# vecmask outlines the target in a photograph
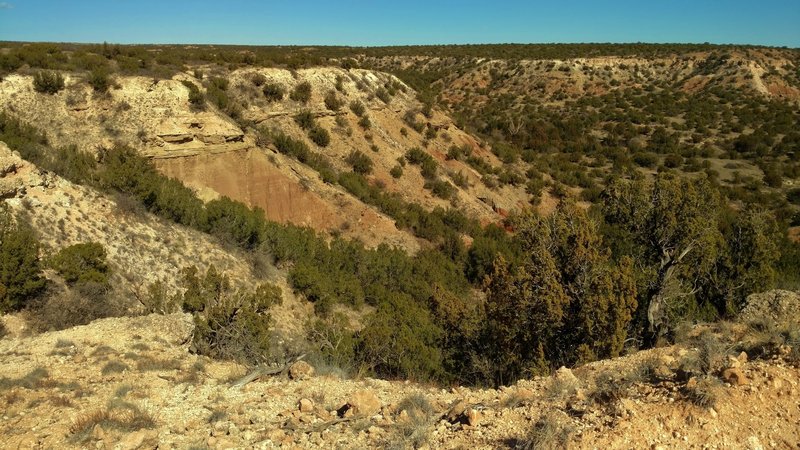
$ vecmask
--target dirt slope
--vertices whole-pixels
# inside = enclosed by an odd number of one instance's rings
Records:
[[[373,207],[362,203],[339,186],[323,183],[318,174],[306,166],[277,152],[276,148],[257,148],[253,126],[278,130],[307,143],[313,151],[322,153],[339,172],[352,170],[344,160],[355,149],[371,157],[375,170],[368,180],[428,209],[455,205],[486,223],[503,219],[495,210],[510,211],[528,204],[529,197],[522,188],[488,189],[477,172],[462,161],[447,161],[445,156],[450,145],[466,145],[492,165],[501,164],[491,152],[456,126],[450,118],[435,110],[429,119],[418,113],[422,105],[415,99],[416,93],[391,75],[363,70],[332,68],[305,69],[292,72],[280,69],[242,69],[232,72],[203,67],[206,73],[225,77],[230,84],[226,92],[232,102],[244,106],[239,124],[210,104],[204,112],[191,108],[188,89],[180,82],[187,81],[201,87],[204,81],[184,72],[171,79],[155,81],[144,77],[115,77],[115,86],[106,95],[93,93],[81,74],[67,74],[65,90],[53,96],[34,92],[30,76],[12,74],[0,82],[0,103],[5,111],[42,128],[55,145],[75,145],[79,150],[92,152],[120,141],[152,157],[160,170],[194,188],[206,199],[223,194],[265,210],[268,218],[361,239],[370,247],[384,242],[414,252],[420,245],[406,230],[398,230],[391,219]],[[411,147],[423,148],[440,163],[439,177],[452,182],[451,174],[461,173],[469,184],[458,188],[451,202],[434,196],[426,189],[418,168],[408,166],[398,180],[388,174]],[[269,102],[251,80],[257,74],[289,91],[304,81],[313,86],[308,103],[291,100],[288,95],[279,101]],[[332,141],[326,148],[316,146],[294,120],[296,114],[307,111],[314,115],[318,124],[330,132]],[[366,129],[358,124],[360,118],[347,106],[354,102],[363,103],[372,126]],[[435,135],[413,129],[405,119],[409,114],[435,131]],[[323,98],[333,90],[342,104],[336,112],[327,107]],[[387,86],[395,95],[380,100]]]
[[[15,214],[30,222],[43,246],[42,256],[54,255],[58,250],[73,244],[95,242],[102,244],[107,253],[107,259],[113,274],[111,282],[129,310],[138,311],[142,306],[136,297],[146,296],[148,286],[157,281],[162,281],[169,294],[175,292],[183,268],[195,266],[203,273],[212,265],[230,277],[235,286],[251,286],[268,280],[282,288],[284,303],[275,312],[280,331],[288,335],[297,334],[311,313],[311,304],[294,296],[284,273],[269,265],[256,273],[245,255],[221,244],[215,239],[203,233],[167,222],[89,188],[73,184],[51,173],[44,173],[0,142],[0,199]],[[21,331],[29,328],[23,316],[7,316],[3,319],[9,327]],[[46,270],[46,275],[52,277],[52,273]]]
[[[0,339],[0,402],[5,410],[0,425],[5,448],[236,448],[410,448],[416,443],[419,448],[510,448],[528,442],[542,416],[571,430],[570,448],[797,448],[800,442],[798,433],[800,370],[780,358],[736,363],[744,384],[724,386],[715,407],[700,407],[688,401],[682,389],[669,382],[634,382],[624,397],[604,402],[589,401],[600,373],[626,374],[652,359],[668,368],[692,350],[676,347],[653,350],[618,359],[589,364],[573,372],[562,368],[553,377],[530,379],[502,389],[437,388],[409,382],[368,379],[344,380],[330,374],[303,375],[298,365],[291,372],[299,379],[288,379],[285,375],[267,376],[238,388],[230,384],[245,373],[243,368],[186,353],[192,329],[190,316],[176,315],[99,320],[87,326],[25,338]],[[409,404],[423,405],[425,420],[418,419]]]

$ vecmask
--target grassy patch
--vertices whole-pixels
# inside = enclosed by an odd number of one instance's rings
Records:
[[[101,373],[105,376],[116,373],[121,373],[131,368],[128,365],[119,361],[110,361],[102,368]]]
[[[540,418],[526,437],[521,440],[519,448],[528,449],[552,449],[567,448],[570,441],[575,430],[573,425],[568,422],[568,417],[560,417],[564,414],[552,413],[548,413]]]
[[[724,391],[722,382],[717,378],[710,376],[705,376],[698,379],[691,380],[684,388],[684,392],[687,398],[693,403],[699,406],[709,408],[715,406]]]
[[[137,361],[137,369],[141,371],[166,371],[177,370],[181,368],[181,364],[180,360],[173,358],[166,358],[162,359],[145,356]]]
[[[57,383],[51,379],[47,370],[41,367],[35,369],[24,376],[16,379],[4,377],[0,378],[0,390],[5,390],[17,387],[33,390],[53,387],[57,385]]]
[[[123,432],[131,432],[143,429],[150,429],[155,428],[156,424],[155,417],[148,411],[142,409],[135,405],[126,402],[124,405],[115,405],[103,410],[96,410],[88,412],[77,417],[70,428],[70,436],[69,441],[73,443],[80,443],[84,442],[89,438],[94,427],[99,425],[105,430],[115,430]]]

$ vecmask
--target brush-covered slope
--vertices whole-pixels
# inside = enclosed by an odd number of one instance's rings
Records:
[[[349,156],[357,151],[371,161],[371,170],[364,172],[368,183],[426,210],[456,207],[484,223],[496,222],[502,218],[496,211],[509,211],[529,204],[529,197],[522,187],[488,188],[479,173],[464,161],[446,158],[451,147],[464,148],[490,166],[500,164],[496,157],[439,111],[424,111],[413,90],[391,75],[363,70],[319,68],[294,71],[264,68],[228,71],[208,67],[165,80],[119,76],[114,78],[114,86],[105,94],[94,93],[78,73],[66,76],[66,88],[53,96],[35,92],[30,76],[10,75],[0,83],[0,96],[7,112],[44,130],[55,145],[75,145],[83,152],[123,142],[152,157],[161,172],[177,178],[198,191],[207,200],[222,194],[263,209],[269,219],[310,226],[318,230],[359,238],[369,245],[387,243],[414,251],[420,245],[409,230],[397,229],[394,218],[363,202],[333,180],[324,180],[312,167],[280,152],[272,139],[260,137],[268,130],[283,134],[304,143],[339,174],[353,170]],[[418,147],[436,162],[435,174],[422,175],[419,167],[405,163],[406,151]],[[309,139],[308,121],[329,135],[329,141],[322,146]],[[192,84],[209,99],[206,107],[189,102]],[[298,98],[291,92],[304,82],[310,87],[308,98]],[[268,97],[263,93],[266,86],[276,86],[283,95]],[[307,123],[296,119],[303,114]],[[393,176],[392,169],[403,173]]]

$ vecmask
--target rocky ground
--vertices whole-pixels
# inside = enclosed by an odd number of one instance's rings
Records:
[[[404,381],[341,378],[328,368],[315,369],[303,361],[280,367],[251,381],[241,381],[248,371],[241,366],[188,353],[193,326],[189,315],[174,314],[98,320],[86,326],[24,337],[10,335],[0,339],[0,403],[3,407],[0,428],[4,448],[314,448],[673,448],[797,448],[800,444],[800,371],[796,347],[774,341],[780,333],[759,334],[743,324],[713,324],[688,331],[685,344],[638,352],[618,359],[597,362],[572,370],[562,368],[552,376],[521,381],[512,386],[490,389],[433,386]],[[708,376],[690,370],[697,357],[714,361]],[[715,336],[718,346],[709,345],[709,336]]]

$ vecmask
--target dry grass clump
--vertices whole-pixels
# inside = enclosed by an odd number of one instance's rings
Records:
[[[102,357],[110,355],[117,353],[117,351],[111,347],[105,345],[101,345],[101,346],[97,348],[92,352],[90,356],[93,357]]]
[[[228,417],[228,415],[226,411],[222,409],[215,408],[211,413],[208,419],[208,423],[211,424],[224,420]]]
[[[628,392],[631,382],[628,378],[616,376],[610,372],[606,371],[598,375],[595,381],[594,389],[590,391],[589,396],[592,400],[599,404],[608,404],[619,400],[628,396]]]
[[[156,419],[150,412],[130,403],[124,403],[111,404],[107,409],[101,410],[94,410],[77,417],[70,428],[71,436],[69,440],[72,442],[84,442],[87,440],[95,426],[99,425],[105,430],[115,430],[125,432],[131,432],[143,429],[151,429],[156,427]]]
[[[177,370],[181,368],[181,361],[175,358],[170,359],[168,358],[162,359],[144,356],[137,361],[137,369],[141,371],[164,371]]]
[[[386,448],[419,448],[427,443],[430,438],[433,420],[435,417],[436,411],[427,398],[422,394],[416,393],[406,397],[397,405],[397,411],[401,415],[397,422],[396,431],[392,437],[392,443]]]
[[[521,440],[519,447],[526,450],[543,449],[561,449],[568,448],[571,438],[575,431],[574,427],[563,413],[551,412],[541,417],[527,436]]]
[[[118,361],[110,361],[101,369],[101,373],[105,376],[116,373],[121,373],[131,368],[128,365],[122,362]]]
[[[53,387],[58,385],[58,383],[51,379],[47,370],[41,367],[40,366],[22,377],[14,379],[4,377],[0,378],[0,390],[6,390],[17,387],[34,390]]]
[[[715,406],[717,402],[720,398],[724,391],[723,385],[721,381],[715,377],[711,376],[705,376],[698,379],[691,380],[684,388],[684,392],[688,399],[698,406],[709,408]]]
[[[185,383],[192,384],[196,385],[201,383],[205,374],[206,367],[204,361],[196,361],[190,368],[189,370],[185,371],[178,377],[177,381],[180,383]]]
[[[580,388],[580,384],[579,380],[572,378],[564,378],[553,376],[545,388],[545,395],[549,400],[558,401],[563,400],[574,394]]]
[[[657,357],[651,356],[644,359],[629,372],[625,377],[627,381],[633,384],[640,383],[655,383],[662,381],[671,377],[672,371]]]
[[[768,358],[777,355],[782,355],[787,361],[796,363],[800,361],[800,324],[793,322],[778,324],[771,320],[762,319],[757,321],[752,321],[747,324],[748,328],[741,340],[741,349],[747,353],[749,358]]]

